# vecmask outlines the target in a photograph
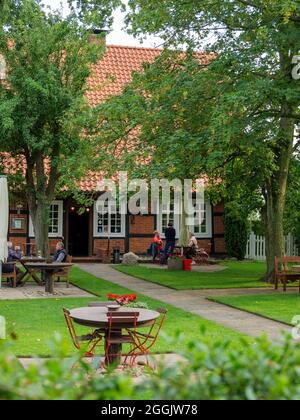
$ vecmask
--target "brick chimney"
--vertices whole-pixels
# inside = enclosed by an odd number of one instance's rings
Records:
[[[99,44],[97,45],[102,45],[106,46],[106,42],[107,30],[99,29],[93,29],[93,31],[91,35],[90,36],[90,42],[93,42]]]

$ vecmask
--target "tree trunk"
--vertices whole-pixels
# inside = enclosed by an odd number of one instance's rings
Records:
[[[59,155],[59,144],[57,143],[52,154],[49,174],[47,176],[45,169],[45,159],[42,153],[37,153],[33,158],[28,150],[26,156],[27,170],[26,168],[27,191],[27,197],[29,209],[34,229],[36,248],[37,253],[41,253],[43,257],[48,258],[50,254],[49,245],[49,222],[50,204],[54,197],[56,183],[59,177],[57,164],[55,163]]]
[[[267,271],[265,275],[262,280],[268,282],[273,282],[274,278],[275,267],[274,262],[275,258],[274,237],[274,232],[273,225],[274,227],[273,219],[274,215],[273,204],[273,198],[268,188],[268,190],[265,195],[266,204],[262,210],[262,216],[265,228],[265,237],[266,253]]]
[[[50,254],[48,234],[49,230],[49,220],[50,204],[45,200],[39,200],[34,207],[30,205],[30,213],[32,220],[34,231],[35,237],[36,249],[37,253],[41,253],[42,257],[48,258]]]
[[[263,211],[263,217],[265,225],[266,235],[267,272],[264,278],[265,281],[274,283],[275,279],[275,257],[283,257],[285,253],[284,226],[284,216],[290,163],[293,151],[294,129],[294,121],[284,115],[291,115],[291,111],[286,105],[282,109],[283,115],[280,122],[280,134],[278,140],[278,148],[280,148],[280,152],[278,156],[278,168],[272,179],[266,187],[266,202]]]
[[[284,238],[283,219],[283,214],[277,210],[278,205],[274,204],[279,200],[276,193],[274,197],[274,194],[270,186],[267,195],[267,202],[263,214],[265,227],[266,247],[266,252],[267,270],[266,274],[263,279],[264,281],[268,282],[273,283],[275,279],[275,256],[280,257],[284,256],[285,252]]]

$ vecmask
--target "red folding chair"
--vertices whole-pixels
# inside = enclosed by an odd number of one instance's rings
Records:
[[[106,335],[105,358],[105,365],[108,366],[116,363],[126,365],[128,353],[124,352],[122,348],[123,345],[129,345],[130,347],[129,354],[135,346],[134,334],[136,333],[136,329],[137,323],[139,316],[139,312],[125,312],[117,311],[115,312],[108,312],[107,316],[109,324],[108,329]],[[128,324],[130,327],[130,333],[124,334],[121,332],[125,329],[128,330]],[[122,363],[122,358],[125,357],[125,361],[126,362]]]
[[[158,338],[162,328],[165,322],[167,314],[167,310],[164,308],[158,308],[156,311],[162,315],[158,319],[154,320],[148,332],[149,333],[141,333],[136,331],[128,330],[128,332],[133,338],[135,342],[135,348],[127,355],[127,359],[130,358],[131,361],[130,364],[132,367],[135,363],[137,358],[141,356],[146,356],[146,365],[150,366],[149,360],[150,350],[155,344]]]
[[[82,344],[86,343],[88,350],[85,352],[84,357],[94,357],[96,348],[100,343],[103,339],[104,331],[96,330],[90,334],[82,336],[77,336],[73,321],[70,315],[70,311],[66,309],[63,309],[64,314],[67,325],[72,341],[74,345],[77,350],[81,351]]]

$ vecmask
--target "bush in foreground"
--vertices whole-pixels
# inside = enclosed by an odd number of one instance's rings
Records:
[[[15,358],[9,355],[9,347],[1,345],[0,350],[0,399],[13,400],[21,399],[30,400],[103,400],[142,399],[146,397],[150,399],[185,400],[296,400],[300,400],[300,345],[289,337],[285,337],[281,345],[272,343],[265,338],[260,338],[255,344],[243,339],[238,347],[231,346],[229,342],[212,342],[204,333],[201,342],[189,344],[185,354],[186,361],[170,366],[162,365],[156,374],[147,374],[140,380],[130,378],[128,372],[120,375],[120,372],[101,375],[81,360],[79,356],[67,360],[61,342],[58,347],[63,349],[57,351],[58,342],[53,347],[54,359],[44,361],[39,365],[31,365],[26,371]]]

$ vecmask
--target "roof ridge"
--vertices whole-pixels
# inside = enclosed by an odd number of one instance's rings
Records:
[[[129,46],[113,44],[107,44],[107,47],[110,48],[114,48],[131,49],[143,50],[154,51],[161,51],[165,50],[163,48],[153,47],[134,46]]]
[[[113,44],[107,44],[106,46],[109,48],[113,48],[137,50],[148,51],[157,52],[161,52],[165,50],[164,48],[154,47],[150,48],[152,47],[134,46],[129,46]],[[211,52],[207,52],[203,50],[197,50],[199,51],[195,51],[195,53],[200,55],[211,56],[216,54],[217,53],[210,51]],[[186,51],[177,51],[180,53],[184,52]]]

